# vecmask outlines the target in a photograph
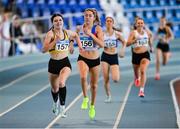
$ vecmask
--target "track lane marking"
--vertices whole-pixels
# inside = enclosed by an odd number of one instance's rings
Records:
[[[45,69],[41,69],[36,71],[31,72],[20,77],[12,81],[11,82],[0,87],[0,91],[13,85],[14,84],[27,78],[34,75],[47,70],[47,68],[43,68]]]
[[[49,87],[50,87],[50,84],[45,85],[43,88],[42,88],[36,92],[29,96],[24,99],[15,105],[5,111],[1,113],[0,112],[0,117],[1,117],[12,110],[24,103],[32,98],[40,93],[45,90]]]
[[[129,94],[130,94],[131,88],[133,86],[133,82],[134,81],[130,82],[129,86],[128,84],[128,89],[127,90],[124,98],[122,102],[124,103],[121,105],[120,106],[118,114],[116,120],[114,124],[113,129],[117,129],[122,116],[123,112],[125,108],[125,106],[127,102]]]
[[[170,83],[169,83],[172,96],[174,106],[176,115],[178,128],[180,129],[180,112],[178,104],[175,93],[174,89],[174,85],[173,84],[178,80],[180,80],[180,77],[178,77],[170,81]]]

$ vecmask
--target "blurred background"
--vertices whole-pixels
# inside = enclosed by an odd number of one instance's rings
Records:
[[[0,58],[5,58],[11,56],[21,55],[26,54],[40,52],[44,36],[51,26],[50,18],[53,13],[59,13],[63,14],[64,18],[64,27],[67,29],[75,30],[76,26],[83,23],[83,11],[87,8],[96,8],[100,16],[101,22],[103,29],[105,25],[105,16],[113,16],[115,19],[115,27],[122,31],[123,35],[127,38],[127,37],[134,22],[134,17],[138,16],[143,18],[146,24],[154,34],[157,30],[159,23],[159,19],[164,15],[168,21],[168,22],[171,27],[176,38],[180,38],[180,0],[1,0],[0,3]]]

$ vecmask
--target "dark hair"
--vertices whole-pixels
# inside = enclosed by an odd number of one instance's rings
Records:
[[[139,16],[136,20],[136,21],[140,20],[144,21],[144,19],[140,17]]]
[[[166,25],[172,29],[173,25],[173,23],[171,22],[167,22]]]
[[[56,16],[60,16],[63,20],[64,22],[64,20],[63,16],[59,13],[56,13],[51,16],[51,21],[53,24],[53,21]]]
[[[108,16],[104,19],[107,20],[108,18],[112,19],[112,20],[114,24],[114,18],[110,16]]]
[[[167,18],[163,15],[160,19],[165,19]]]
[[[121,28],[113,27],[113,30],[120,32],[122,32],[122,29]]]

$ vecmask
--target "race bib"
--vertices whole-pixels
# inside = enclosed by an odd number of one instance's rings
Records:
[[[116,40],[115,40],[108,39],[104,41],[105,43],[105,47],[110,48],[111,48],[117,47],[117,43]]]
[[[144,39],[137,40],[135,46],[135,47],[148,46],[148,38],[144,38]]]
[[[63,40],[65,41],[60,41],[56,42],[55,50],[58,51],[67,51],[69,47],[69,40]]]
[[[91,40],[82,40],[81,43],[82,43],[82,47],[85,48],[92,48],[93,46],[93,41]]]
[[[80,38],[82,45],[82,47],[86,50],[93,50],[95,47],[93,43],[93,40],[91,38],[87,37],[82,37]]]
[[[164,39],[165,38],[165,34],[163,33],[159,33],[158,36],[159,39]]]

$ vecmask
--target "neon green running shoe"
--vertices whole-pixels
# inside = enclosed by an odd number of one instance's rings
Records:
[[[90,105],[89,114],[90,119],[94,119],[96,113],[95,110],[95,106],[94,105]]]
[[[89,98],[88,97],[84,97],[83,100],[82,104],[81,105],[81,109],[87,109],[88,107]]]

